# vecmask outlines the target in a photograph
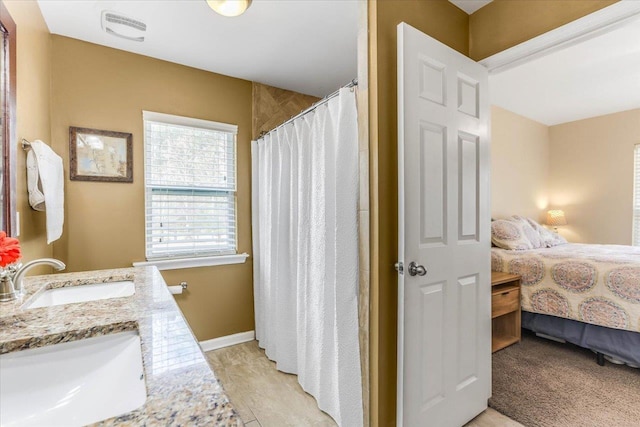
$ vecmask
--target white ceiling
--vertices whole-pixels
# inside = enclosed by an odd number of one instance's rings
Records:
[[[203,0],[37,0],[51,32],[123,50],[316,96],[324,96],[356,77],[356,49],[358,2],[354,0],[324,0],[302,1],[280,0],[256,0],[244,15],[234,18],[223,17],[210,10]],[[555,52],[490,77],[491,103],[548,125],[552,125],[640,107],[640,20],[576,45]],[[147,23],[146,41],[142,43],[124,40],[107,34],[101,29],[100,20],[102,10],[115,11]],[[449,0],[469,14],[487,4],[487,0]]]
[[[494,0],[448,0],[452,3],[470,15],[476,11],[489,3]]]
[[[553,125],[623,111],[640,107],[640,20],[636,20],[624,26],[570,47],[554,52],[511,69],[490,76],[490,93],[491,103],[547,125]]]
[[[354,0],[325,0],[303,1],[277,0],[255,0],[245,14],[234,18],[223,17],[212,11],[203,0],[38,0],[39,5],[51,33],[62,35],[222,74],[249,80],[320,97],[325,96],[356,77],[356,49],[358,2]],[[148,24],[145,39],[143,43],[124,40],[105,33],[101,28],[101,14],[103,10],[115,11]]]

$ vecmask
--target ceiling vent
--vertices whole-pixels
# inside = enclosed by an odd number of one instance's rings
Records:
[[[101,21],[103,30],[107,33],[130,41],[143,42],[145,38],[144,35],[146,31],[147,27],[145,23],[118,13],[104,10],[102,13],[102,17]]]

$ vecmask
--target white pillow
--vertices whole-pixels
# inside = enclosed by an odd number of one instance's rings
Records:
[[[568,243],[568,241],[557,233],[551,231],[541,225],[532,219],[526,217],[526,220],[531,226],[539,235],[541,239],[542,243],[542,247],[546,247],[548,248]]]
[[[536,224],[535,221],[516,215],[514,215],[510,220],[524,224],[523,229],[524,233],[530,242],[533,249],[543,248],[546,247],[542,237],[536,228],[534,224]]]

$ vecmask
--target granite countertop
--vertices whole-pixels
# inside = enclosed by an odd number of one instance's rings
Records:
[[[131,412],[96,423],[102,426],[133,425],[194,426],[243,426],[240,419],[207,361],[160,273],[155,267],[130,268],[28,277],[24,281],[25,295],[15,302],[0,303],[0,354],[124,331],[137,330],[141,340],[147,395],[146,404]],[[94,283],[105,283],[132,279],[135,285],[134,296],[22,310],[22,305],[46,289]]]

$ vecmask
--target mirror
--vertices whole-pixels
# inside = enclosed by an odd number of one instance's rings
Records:
[[[16,106],[16,26],[4,3],[0,3],[0,29],[2,40],[0,55],[0,148],[2,154],[2,162],[0,162],[0,198],[2,205],[0,212],[0,222],[2,229],[10,236],[16,235],[15,212],[16,204],[16,116],[15,112]]]

